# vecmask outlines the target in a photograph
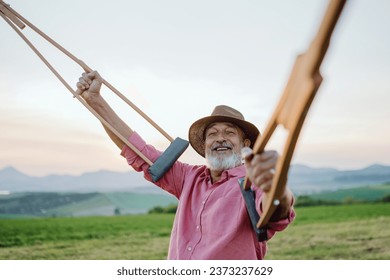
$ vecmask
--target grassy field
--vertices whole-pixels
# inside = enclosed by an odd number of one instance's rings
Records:
[[[372,260],[379,259],[390,260],[390,203],[383,203],[379,204],[362,204],[296,208],[297,218],[283,233],[277,235],[268,242],[269,251],[266,257],[269,259],[297,259],[310,260],[314,259],[331,260],[342,259],[347,260]]]
[[[0,220],[0,259],[90,259],[94,260],[115,259],[165,259],[174,215],[168,214],[157,214],[155,215],[142,215],[110,217],[61,218]],[[390,203],[376,203],[374,204],[363,204],[332,206],[305,207],[296,209],[297,215],[296,221],[285,231],[277,235],[268,242],[268,250],[267,259],[365,259],[390,259]]]

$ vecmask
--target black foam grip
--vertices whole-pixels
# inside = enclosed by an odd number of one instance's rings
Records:
[[[256,235],[258,241],[265,241],[268,239],[267,236],[267,229],[266,227],[258,228],[257,226],[258,220],[259,222],[260,217],[256,209],[254,191],[250,188],[246,190],[245,190],[243,186],[245,179],[246,178],[241,178],[237,181],[239,181],[239,185],[246,205],[247,210],[251,223]]]
[[[153,182],[157,182],[172,166],[187,148],[189,146],[189,142],[185,140],[178,137],[168,147],[153,164],[153,165],[149,167],[148,171],[152,178]]]

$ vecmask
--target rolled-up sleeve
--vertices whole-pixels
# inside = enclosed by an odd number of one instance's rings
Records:
[[[147,145],[143,139],[139,135],[137,132],[133,132],[129,138],[129,142],[134,145],[137,149],[149,159],[153,162],[163,153],[157,150],[151,145]],[[132,166],[138,172],[147,170],[150,166],[141,158],[130,148],[126,145],[122,148],[121,156],[127,159],[128,164]]]
[[[161,188],[179,198],[181,193],[186,172],[190,167],[189,165],[176,161],[169,170],[165,173],[163,177],[154,183],[148,171],[150,165],[140,157],[131,149],[126,145],[122,148],[121,154],[127,161],[127,163],[133,167],[135,171],[142,172],[144,173],[144,178],[149,181],[153,183]],[[146,142],[141,138],[137,132],[133,132],[129,138],[129,142],[135,146],[140,152],[153,162],[155,162],[162,152],[157,150],[151,145],[146,144]]]
[[[278,221],[268,223],[267,235],[268,239],[272,238],[272,237],[275,233],[279,231],[283,231],[295,218],[295,212],[292,206],[287,217]]]
[[[293,207],[294,203],[294,199],[293,197],[290,210],[286,218],[276,221],[268,222],[267,227],[267,238],[270,239],[274,236],[275,233],[279,231],[283,231],[290,223],[294,221],[296,215]],[[261,200],[264,193],[257,188],[256,193],[256,207],[260,217],[262,216],[263,212]]]

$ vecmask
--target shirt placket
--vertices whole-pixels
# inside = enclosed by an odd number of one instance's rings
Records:
[[[217,186],[218,185],[212,185],[208,179],[206,183],[207,185],[208,183],[208,189],[204,194],[200,203],[201,203],[197,214],[196,221],[194,227],[194,232],[195,232],[193,236],[195,238],[191,239],[191,241],[187,246],[187,251],[189,255],[189,259],[191,259],[196,249],[197,245],[201,242],[202,238],[202,214],[207,206],[207,202],[209,198]]]

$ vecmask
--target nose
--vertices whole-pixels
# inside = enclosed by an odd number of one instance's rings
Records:
[[[219,139],[214,142],[218,144],[218,145],[222,145],[227,142],[227,141],[223,139]]]
[[[227,141],[223,136],[219,137],[214,141],[215,144],[213,145],[217,145],[219,146],[224,145],[228,142]]]
[[[216,141],[226,141],[226,134],[222,131],[217,134],[217,138]]]

